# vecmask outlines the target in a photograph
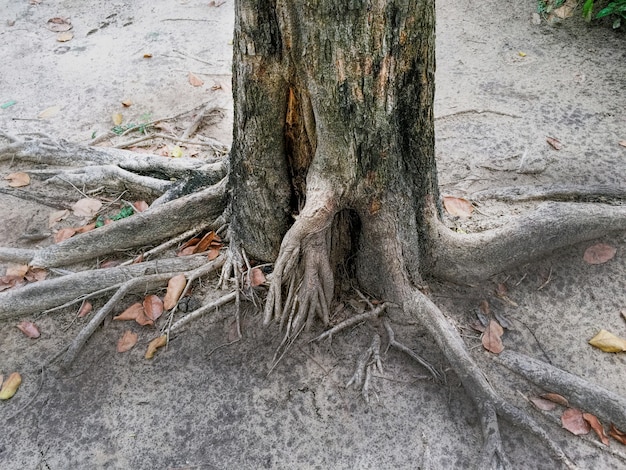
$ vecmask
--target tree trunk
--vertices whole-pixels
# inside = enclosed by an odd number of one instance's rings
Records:
[[[307,255],[331,259],[331,271],[341,264],[371,292],[390,300],[401,298],[397,286],[419,283],[421,270],[427,266],[428,245],[424,240],[425,207],[438,199],[434,146],[433,102],[434,88],[434,2],[429,0],[329,0],[307,1],[267,0],[240,0],[236,2],[234,69],[235,124],[229,185],[232,193],[232,227],[235,240],[256,260],[275,261],[284,238],[282,251],[305,259]],[[321,260],[306,263],[304,267],[318,264],[317,277],[332,276]],[[326,304],[330,301],[331,285],[324,286]],[[284,236],[293,224],[291,236]]]

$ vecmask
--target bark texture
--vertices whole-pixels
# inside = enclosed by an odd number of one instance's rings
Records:
[[[419,244],[425,200],[438,200],[434,148],[433,113],[434,71],[434,5],[432,1],[390,0],[369,1],[347,0],[292,1],[274,0],[241,0],[236,3],[235,55],[234,60],[235,132],[229,184],[233,195],[232,227],[238,241],[253,258],[269,261],[276,259],[283,237],[294,221],[303,221],[298,232],[301,243],[314,232],[325,232],[324,242],[317,240],[314,246],[329,253],[350,250],[357,277],[389,299],[398,298],[395,286],[419,282],[420,261],[425,249]],[[315,219],[316,223],[304,223],[307,218]],[[350,237],[339,234],[350,230]]]

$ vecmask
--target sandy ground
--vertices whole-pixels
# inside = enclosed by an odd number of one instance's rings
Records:
[[[0,405],[0,469],[109,468],[113,469],[314,468],[468,468],[481,445],[477,413],[451,370],[445,387],[424,378],[426,372],[393,350],[384,356],[385,373],[373,381],[376,397],[367,405],[354,390],[344,388],[357,358],[379,325],[362,325],[324,345],[299,344],[268,377],[268,364],[280,339],[274,329],[263,330],[251,312],[244,318],[244,341],[213,351],[232,336],[232,320],[202,319],[186,330],[152,361],[143,360],[144,348],[155,332],[137,327],[141,345],[123,355],[115,352],[116,342],[128,325],[107,322],[88,344],[73,369],[66,373],[50,369],[41,374],[40,365],[70,340],[84,324],[71,310],[33,317],[43,332],[38,341],[25,338],[11,321],[0,325],[0,373],[21,372],[24,382],[16,397]],[[626,138],[626,36],[573,19],[560,26],[533,23],[534,2],[460,2],[438,1],[436,126],[440,180],[444,194],[469,197],[473,192],[500,186],[568,183],[625,185],[626,149],[617,143]],[[205,133],[228,144],[232,119],[230,72],[233,2],[128,2],[44,2],[4,2],[0,16],[0,103],[17,102],[0,111],[0,130],[15,134],[35,131],[84,143],[112,128],[111,114],[123,113],[125,123],[176,115],[208,101],[224,108],[224,118]],[[588,243],[574,246],[470,288],[432,283],[433,298],[457,323],[474,355],[484,366],[490,382],[512,402],[536,416],[581,468],[626,468],[626,461],[593,445],[594,436],[576,437],[561,429],[555,413],[539,414],[522,398],[541,392],[495,365],[480,347],[479,335],[467,327],[480,300],[487,299],[512,321],[504,345],[536,356],[626,396],[625,356],[602,353],[586,343],[601,327],[626,337],[626,325],[618,314],[626,305],[626,235],[616,234],[601,240],[618,248],[614,260],[594,267],[581,260]],[[0,193],[0,245],[34,247],[20,237],[31,229],[46,228],[50,208]],[[504,443],[515,468],[554,469],[555,465],[540,441],[503,422]],[[504,222],[529,206],[484,202],[470,222],[449,221],[474,230]],[[414,324],[397,325],[397,337],[433,362],[446,367],[433,342]],[[71,17],[74,39],[61,43],[45,26],[51,17]],[[494,287],[504,281],[516,306],[494,299]],[[0,167],[1,175],[21,170],[19,161]],[[559,139],[564,147],[558,152],[546,143],[546,135]],[[205,83],[196,88],[187,81],[191,71]],[[40,112],[58,106],[55,115],[42,119]],[[625,447],[613,442],[610,449],[626,454]],[[129,109],[121,105],[122,99],[134,102]]]

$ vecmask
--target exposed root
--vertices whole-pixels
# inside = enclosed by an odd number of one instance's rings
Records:
[[[436,277],[458,283],[467,283],[488,277],[549,253],[555,249],[598,238],[612,232],[626,230],[626,206],[615,206],[598,204],[570,203],[543,203],[535,211],[519,217],[504,227],[473,234],[462,234],[454,232],[446,227],[432,213],[429,236],[433,243],[431,254],[431,274]]]
[[[170,335],[178,331],[185,325],[211,311],[227,304],[235,300],[236,292],[232,292],[225,295],[216,300],[209,303],[189,313],[172,324],[168,329],[167,334]]]
[[[583,202],[600,202],[604,203],[612,201],[617,201],[626,199],[626,188],[604,185],[568,185],[550,184],[546,185],[520,186],[504,188],[498,188],[481,191],[472,194],[471,197],[476,200],[487,199],[493,199],[512,202],[539,200]]]
[[[556,459],[563,463],[570,470],[578,467],[568,458],[544,429],[529,415],[510,405],[501,398],[491,386],[476,363],[469,354],[458,332],[442,313],[439,308],[420,292],[415,289],[413,295],[404,305],[405,310],[416,317],[436,341],[440,349],[456,372],[466,391],[473,398],[481,417],[481,426],[483,433],[483,450],[481,454],[480,461],[476,468],[501,468],[507,465],[507,460],[502,448],[497,417],[501,416],[516,425],[524,428],[538,437],[544,442]]]
[[[145,262],[128,266],[84,271],[29,284],[20,288],[8,290],[0,293],[0,320],[3,320],[42,311],[63,305],[69,306],[90,297],[97,292],[121,285],[130,279],[161,273],[174,273],[185,272],[197,268],[206,264],[206,257],[201,255],[182,257]]]
[[[311,342],[318,341],[331,337],[336,334],[345,329],[363,322],[374,319],[381,315],[390,304],[388,303],[383,303],[369,311],[356,315],[350,317],[311,340]]]
[[[352,385],[361,390],[362,395],[365,401],[369,404],[369,390],[372,370],[376,370],[380,373],[383,373],[382,363],[380,357],[380,350],[381,340],[379,334],[374,334],[369,348],[360,355],[357,362],[354,374],[346,384],[346,389]]]

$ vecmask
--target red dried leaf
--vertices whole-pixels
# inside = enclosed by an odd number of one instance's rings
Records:
[[[179,249],[179,251],[183,250],[189,247],[195,247],[195,245],[197,245],[201,239],[199,237],[196,237],[192,238],[183,244]]]
[[[610,260],[615,256],[617,249],[609,245],[600,243],[591,246],[586,249],[583,257],[584,261],[590,264],[601,264],[605,263]]]
[[[267,281],[266,280],[265,276],[261,269],[257,268],[253,268],[251,271],[250,275],[250,279],[251,287],[255,287],[263,284]]]
[[[63,228],[58,231],[54,236],[54,241],[55,243],[59,243],[65,240],[70,238],[76,234],[76,229],[67,227],[69,228]]]
[[[201,79],[191,72],[189,72],[188,77],[189,82],[192,86],[197,87],[199,87],[203,85],[204,83]]]
[[[198,243],[195,248],[194,253],[202,253],[207,251],[211,245],[216,236],[215,232],[212,231],[204,236]]]
[[[532,404],[538,409],[544,411],[550,411],[556,408],[556,404],[554,402],[538,397],[530,397],[529,399]]]
[[[5,277],[19,279],[24,278],[27,273],[29,269],[28,265],[16,264],[11,263],[7,268],[5,275]]]
[[[147,210],[149,207],[149,206],[146,201],[140,200],[142,201],[137,201],[133,203],[133,207],[139,212],[143,212]]]
[[[545,399],[566,407],[569,407],[569,403],[567,399],[561,395],[560,394],[552,393],[545,393],[540,395],[541,398]]]
[[[78,313],[78,317],[81,318],[85,317],[87,315],[91,312],[93,307],[91,303],[87,301],[85,301],[81,307]]]
[[[41,281],[47,279],[48,273],[45,269],[41,268],[30,267],[24,277],[27,281],[32,282]]]
[[[120,315],[113,317],[113,320],[125,321],[126,320],[136,320],[138,316],[145,316],[144,313],[142,304],[137,302],[133,304],[121,313]]]
[[[208,260],[211,261],[217,258],[220,254],[220,248],[212,247],[211,247],[207,256]]]
[[[143,303],[143,308],[145,316],[150,320],[155,321],[161,316],[164,310],[163,301],[157,296],[153,294],[145,296]]]
[[[562,149],[563,145],[562,144],[558,139],[551,137],[547,136],[546,139],[547,143],[551,146],[556,150],[558,150]]]
[[[80,234],[88,232],[94,230],[96,227],[96,223],[94,222],[77,228],[75,229],[76,233]]]
[[[133,348],[136,344],[138,339],[138,335],[129,330],[124,332],[122,337],[118,340],[116,349],[118,353],[126,352]]]
[[[164,298],[163,305],[166,310],[169,310],[175,307],[187,283],[186,275],[182,274],[172,277],[168,282],[168,284],[165,297]]]
[[[16,325],[18,329],[24,333],[28,337],[34,339],[38,338],[40,336],[40,332],[35,324],[27,321],[23,321]]]
[[[563,413],[561,417],[562,427],[570,432],[575,435],[584,435],[589,433],[590,429],[591,429],[588,422],[584,420],[582,411],[578,409],[574,408],[567,408]]]
[[[501,338],[503,334],[503,330],[497,321],[491,319],[482,336],[482,344],[485,349],[495,354],[498,354],[503,351],[504,347]]]
[[[195,245],[193,246],[189,246],[180,250],[177,254],[177,256],[188,256],[194,254],[196,246]]]
[[[470,217],[474,209],[471,203],[467,199],[459,198],[448,196],[443,197],[443,204],[446,211],[450,214],[454,216],[466,217]]]
[[[612,422],[609,428],[609,436],[616,440],[622,444],[626,445],[626,433],[621,431],[622,430],[617,429],[613,423]]]
[[[603,444],[607,446],[609,445],[609,440],[607,435],[602,425],[596,416],[589,413],[583,413],[583,418],[591,427],[600,439]]]

